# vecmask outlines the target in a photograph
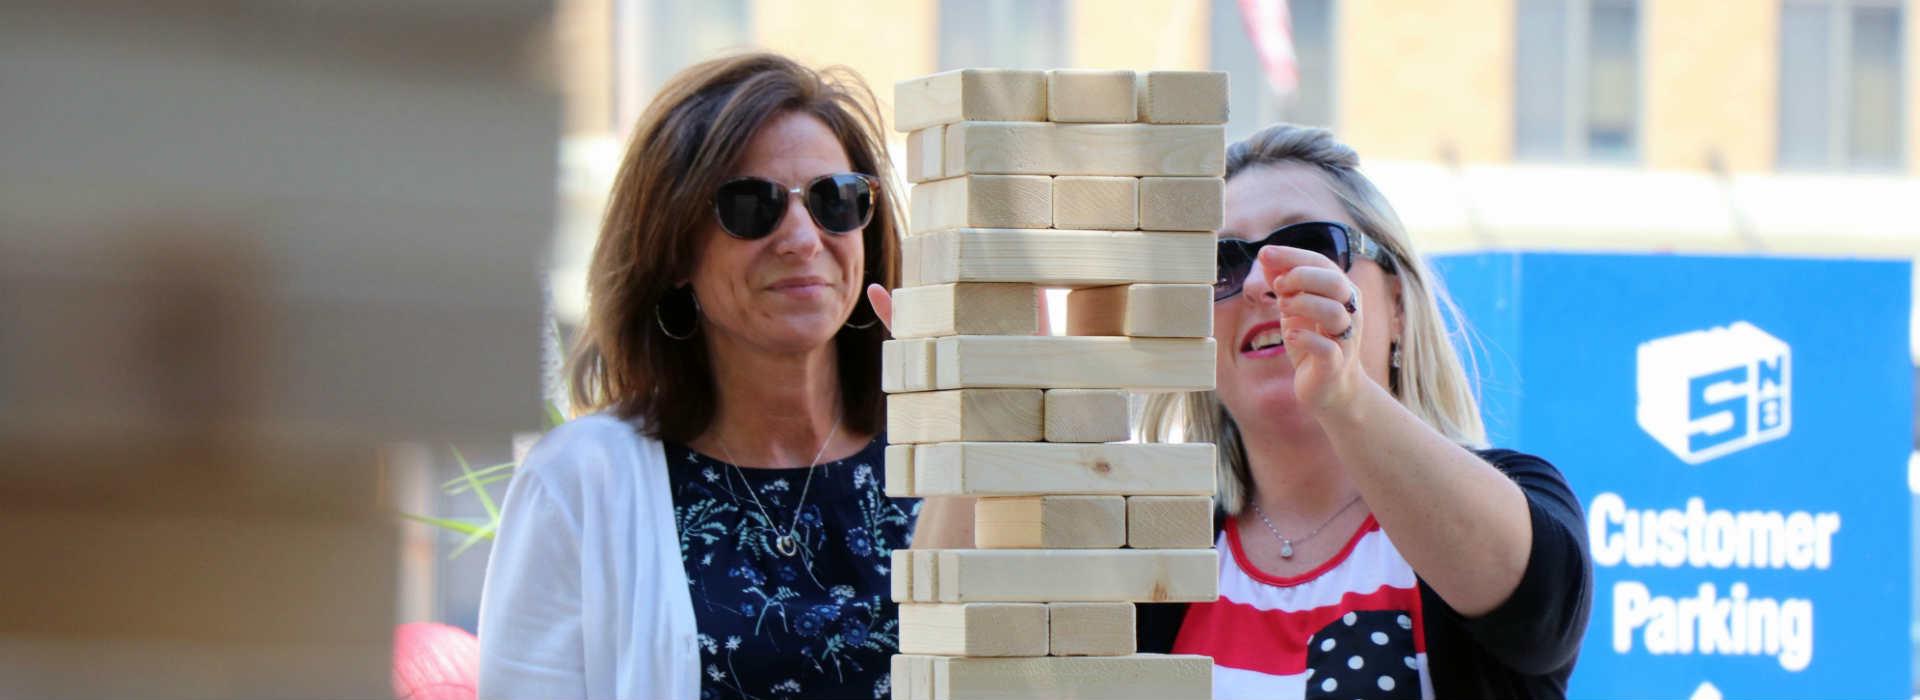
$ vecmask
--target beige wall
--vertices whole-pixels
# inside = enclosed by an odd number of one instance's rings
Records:
[[[1703,2],[1699,0],[1650,0],[1643,5],[1643,102],[1645,166],[1655,169],[1704,169],[1711,153],[1718,150],[1728,167],[1737,171],[1766,171],[1773,167],[1778,123],[1779,4],[1775,2]]]
[[[1905,68],[1907,105],[1904,117],[1907,125],[1905,156],[1909,172],[1920,177],[1920,2],[1908,0],[1903,8],[1906,22],[1902,36],[1907,52]]]
[[[553,22],[559,83],[562,91],[565,134],[570,136],[611,132],[613,127],[612,104],[612,0],[560,0],[556,4]]]
[[[1209,54],[1208,32],[1209,4],[1206,0],[1072,0],[1068,6],[1067,27],[1071,42],[1072,67],[1119,70],[1204,70],[1208,68]]]
[[[1513,58],[1514,8],[1512,0],[1437,2],[1430,0],[1339,1],[1336,20],[1337,132],[1368,159],[1434,160],[1450,149],[1468,162],[1505,161],[1511,159],[1513,134]]]
[[[929,0],[755,0],[752,10],[755,46],[789,55],[811,66],[846,65],[860,73],[881,101],[882,111],[891,129],[893,109],[892,92],[894,83],[936,71],[937,58],[937,0]],[[847,17],[861,17],[857,31],[848,28]]]

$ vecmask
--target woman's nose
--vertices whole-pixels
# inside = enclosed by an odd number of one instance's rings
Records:
[[[779,251],[804,257],[820,250],[824,244],[822,240],[824,234],[805,207],[803,197],[795,196],[788,199],[788,209],[775,234]]]
[[[1260,262],[1256,259],[1250,267],[1248,274],[1242,285],[1243,292],[1242,296],[1255,303],[1265,303],[1277,297],[1275,293],[1271,288]]]

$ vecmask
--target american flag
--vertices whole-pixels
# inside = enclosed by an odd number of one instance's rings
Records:
[[[1287,97],[1297,89],[1299,80],[1297,63],[1292,37],[1289,4],[1288,0],[1239,0],[1239,8],[1250,38],[1261,59],[1268,82],[1278,96]]]

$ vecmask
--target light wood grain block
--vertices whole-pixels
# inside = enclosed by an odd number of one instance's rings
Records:
[[[1130,438],[1129,392],[1122,390],[1092,389],[1055,389],[1046,391],[1044,399],[1044,434],[1046,441],[1058,443],[1098,443],[1124,441]]]
[[[884,341],[882,347],[882,387],[885,392],[894,393],[930,390],[934,388],[934,349],[933,340],[928,338],[909,338]]]
[[[915,550],[913,581],[914,602],[1209,602],[1217,597],[1218,558],[1215,549],[961,549],[957,550]],[[922,553],[935,554],[928,562]]]
[[[955,442],[916,445],[911,459],[913,496],[970,496],[1152,494],[1165,495],[1202,495],[1212,493],[1215,487],[1213,443],[1015,443]]]
[[[1210,547],[1214,541],[1213,517],[1214,513],[1213,499],[1209,496],[1143,496],[1128,497],[1128,546],[1137,549],[1184,549]]]
[[[906,695],[896,694],[901,700],[949,700],[1067,698],[1107,698],[1115,700],[1185,698],[1211,698],[1213,665],[1210,656],[1139,654],[1115,657],[1078,656],[1060,657],[985,658],[933,656],[906,656],[907,661],[895,661],[895,668],[907,667],[915,679]]]
[[[1137,191],[1139,179],[1129,177],[1083,176],[1059,176],[1052,179],[1052,219],[1055,227],[1069,229],[1130,230],[1137,227]]]
[[[890,445],[884,451],[884,475],[885,479],[884,490],[887,495],[893,497],[909,497],[914,493],[912,456],[914,447],[910,444]]]
[[[1019,657],[1048,655],[1050,634],[1047,605],[1036,603],[975,603],[953,604],[910,603],[899,606],[899,648],[902,654],[927,654],[974,657]]]
[[[1135,75],[1132,71],[1072,69],[1047,70],[1049,120],[1055,122],[1120,123],[1134,122],[1137,115]]]
[[[1038,291],[1033,285],[994,283],[960,283],[901,288],[893,291],[893,334],[895,338],[909,338],[956,335],[1034,335],[1039,329]]]
[[[1128,284],[1137,282],[1211,284],[1216,276],[1216,241],[1210,236],[1160,232],[1072,230],[960,229],[905,238],[904,262],[914,283],[907,286],[964,282],[1013,282],[1055,287],[1078,287]]]
[[[931,664],[934,657],[921,655],[902,655],[896,654],[890,658],[890,671],[891,699],[896,700],[932,700],[931,680]]]
[[[1045,336],[952,336],[935,339],[934,368],[936,389],[981,388],[1124,388],[1145,391],[1193,391],[1213,388],[1215,357],[1212,338],[1144,338]]]
[[[1116,548],[1125,545],[1127,527],[1125,498],[1121,496],[1023,496],[1013,497],[982,498],[975,501],[975,547],[983,549],[1087,549]]]
[[[912,565],[912,573],[910,579],[913,597],[911,602],[940,602],[939,574],[940,570],[939,550],[916,549],[911,551]]]
[[[1208,177],[1147,177],[1139,179],[1138,228],[1146,230],[1181,231],[1212,234],[1222,228],[1224,219],[1224,179]]]
[[[907,159],[907,176],[909,181],[915,183],[944,178],[944,126],[936,125],[911,132],[906,139]]]
[[[913,592],[911,575],[913,570],[912,550],[905,548],[890,550],[890,567],[889,576],[891,591],[891,600],[898,602],[909,601],[913,599]]]
[[[1046,76],[1042,71],[994,69],[959,69],[899,82],[895,87],[895,130],[909,132],[937,125],[970,120],[1044,122],[1047,118]]]
[[[1043,229],[1053,227],[1052,178],[1041,175],[969,175],[921,183],[912,187],[909,232],[915,234],[958,228]]]
[[[1138,337],[1176,337],[1199,338],[1212,336],[1213,286],[1200,284],[1136,284],[1072,290],[1068,295],[1068,335],[1087,336],[1120,335]]]
[[[1202,71],[1152,71],[1139,74],[1137,97],[1139,101],[1139,121],[1157,124],[1225,124],[1228,120],[1228,76],[1225,72]]]
[[[972,174],[1016,174],[1221,177],[1225,170],[1225,127],[1209,125],[1092,124],[968,121],[947,126],[944,165],[949,176]]]
[[[1134,604],[1129,602],[1120,603],[1056,602],[1048,604],[1050,632],[1049,653],[1056,656],[1121,656],[1134,654],[1136,650],[1136,609]]]
[[[931,443],[965,441],[1005,442],[1031,442],[1040,440],[1044,436],[1043,391],[1036,389],[965,389],[898,394],[888,396],[887,424],[888,438],[894,443]]]
[[[923,270],[926,266],[922,263],[922,259],[927,253],[926,241],[930,236],[901,236],[899,241],[900,247],[901,263],[899,272],[901,288],[910,288],[924,286]],[[937,246],[932,249],[936,255],[945,255],[945,250]]]

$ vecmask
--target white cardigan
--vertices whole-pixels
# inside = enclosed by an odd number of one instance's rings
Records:
[[[502,517],[487,570],[479,614],[480,655],[478,693],[481,698],[698,698],[700,690],[697,628],[683,562],[662,445],[640,434],[636,425],[599,413],[568,422],[542,438],[515,473],[504,500]]]

